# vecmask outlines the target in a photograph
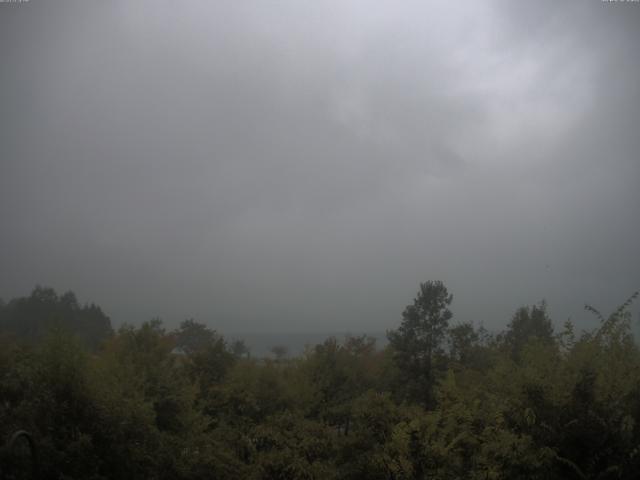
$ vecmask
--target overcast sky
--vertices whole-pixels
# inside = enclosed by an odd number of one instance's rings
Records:
[[[37,283],[75,292],[81,301],[96,301],[116,323],[161,317],[171,324],[191,316],[225,332],[379,330],[396,327],[422,280],[442,279],[454,295],[454,319],[502,329],[517,306],[546,299],[558,325],[570,316],[582,327],[593,321],[583,309],[585,301],[608,312],[640,287],[640,3],[588,1],[237,1],[35,1],[0,4],[0,298],[26,295]]]

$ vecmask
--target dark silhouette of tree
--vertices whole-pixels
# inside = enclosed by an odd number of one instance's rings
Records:
[[[422,284],[412,304],[407,306],[402,315],[403,319],[399,329],[388,332],[388,338],[393,351],[393,358],[399,369],[403,383],[409,397],[426,405],[434,406],[433,389],[436,379],[436,372],[441,366],[439,362],[444,352],[443,347],[449,321],[453,316],[449,308],[453,298],[441,281],[429,281]]]
[[[187,354],[191,354],[201,352],[217,341],[219,337],[217,333],[204,324],[197,322],[193,319],[188,319],[181,322],[179,328],[174,332],[175,340],[175,346],[179,348]]]
[[[507,327],[506,332],[502,335],[501,339],[514,360],[519,361],[523,349],[528,342],[535,340],[546,344],[550,344],[554,342],[554,333],[552,323],[547,313],[546,303],[543,301],[538,305],[520,307],[515,313]]]
[[[274,356],[277,361],[281,361],[285,359],[287,357],[288,353],[288,349],[286,346],[282,345],[276,345],[271,348],[271,352]]]
[[[238,339],[231,342],[231,351],[236,357],[240,358],[245,357],[250,358],[250,351],[244,340]]]
[[[478,345],[480,339],[478,334],[471,323],[461,323],[449,329],[448,333],[449,339],[450,357],[455,361],[466,366],[470,365],[474,357],[474,353]]]
[[[0,331],[5,335],[12,336],[21,341],[33,343],[41,340],[54,329],[64,330],[80,338],[87,347],[94,350],[113,334],[110,320],[97,305],[93,304],[81,306],[73,292],[67,292],[58,296],[54,289],[45,287],[37,286],[28,297],[15,298],[4,305],[0,305]]]

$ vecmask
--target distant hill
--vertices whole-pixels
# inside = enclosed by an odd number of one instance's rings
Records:
[[[36,342],[45,336],[53,329],[62,329],[77,335],[89,348],[95,349],[106,339],[112,335],[113,331],[109,317],[105,315],[99,306],[91,304],[81,306],[73,292],[69,292],[59,295],[51,288],[37,286],[28,297],[15,298],[6,303],[0,301],[0,336],[9,337],[29,343]]]

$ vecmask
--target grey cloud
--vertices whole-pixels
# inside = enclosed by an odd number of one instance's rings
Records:
[[[518,305],[547,298],[558,322],[571,315],[581,320],[584,300],[609,309],[640,286],[637,244],[638,181],[639,62],[636,58],[638,7],[579,2],[479,3],[369,2],[180,2],[32,2],[0,8],[0,101],[0,213],[2,221],[0,296],[22,295],[38,282],[75,290],[81,298],[97,300],[118,321],[140,321],[157,314],[173,322],[191,315],[227,331],[364,329],[376,332],[393,326],[421,280],[442,278],[455,294],[455,315],[499,328]]]

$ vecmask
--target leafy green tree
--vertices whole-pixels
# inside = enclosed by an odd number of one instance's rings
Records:
[[[173,351],[184,355],[182,363],[184,369],[189,375],[191,380],[199,386],[201,399],[207,397],[209,390],[219,385],[229,370],[237,360],[233,353],[228,350],[225,339],[214,330],[201,323],[189,319],[182,322],[179,328],[171,334],[175,347]]]
[[[474,356],[474,351],[477,347],[479,342],[479,336],[471,323],[461,323],[449,329],[448,333],[450,350],[449,354],[452,359],[462,365],[469,365]]]
[[[37,286],[28,297],[22,297],[13,299],[6,304],[0,306],[0,332],[13,337],[18,340],[30,343],[35,343],[42,340],[54,329],[64,330],[80,338],[85,345],[94,351],[113,334],[110,320],[99,307],[93,304],[81,306],[73,292],[67,292],[59,296],[52,288]]]
[[[301,366],[305,376],[310,385],[311,397],[306,407],[308,412],[331,425],[344,434],[348,434],[353,411],[352,400],[364,392],[374,387],[378,380],[378,356],[375,352],[373,338],[364,337],[347,337],[343,345],[335,337],[331,337],[308,352],[306,357]]]
[[[282,361],[287,357],[288,353],[288,349],[286,346],[282,345],[274,345],[270,350],[274,357],[276,361]]]
[[[402,464],[403,457],[398,454],[393,445],[393,432],[398,422],[405,419],[400,408],[393,401],[390,394],[368,390],[352,400],[352,425],[348,435],[341,437],[339,441],[340,451],[337,456],[341,479],[358,479],[362,478],[375,479],[402,478],[401,473],[407,469],[407,465]]]
[[[201,352],[217,341],[219,337],[216,332],[205,325],[192,319],[187,319],[182,322],[177,330],[172,333],[175,339],[175,346],[187,354],[191,354]]]
[[[602,321],[599,329],[582,335],[569,352],[563,366],[564,374],[563,383],[566,389],[566,402],[557,421],[552,424],[557,434],[557,456],[561,461],[558,466],[574,478],[634,478],[640,466],[640,430],[637,426],[640,419],[640,351],[631,334],[631,314],[628,308],[638,295],[637,292],[606,318],[592,307],[586,307]]]
[[[336,455],[335,448],[337,444],[335,431],[320,423],[289,412],[276,415],[272,416],[255,428],[252,434],[252,440],[253,452],[251,460],[252,466],[252,473],[249,478],[264,480],[280,479],[285,480],[299,480],[326,479],[338,478],[338,472],[334,464]]]
[[[222,383],[228,372],[236,362],[237,358],[228,350],[223,337],[215,337],[209,344],[198,351],[187,356],[185,363],[185,367],[190,376],[200,387],[202,394],[206,394],[207,390]]]
[[[407,306],[402,315],[403,319],[399,328],[388,332],[388,337],[393,353],[393,357],[399,368],[401,375],[401,381],[409,397],[428,406],[434,406],[434,398],[433,391],[438,372],[442,367],[445,340],[449,321],[453,317],[449,307],[453,298],[443,283],[439,281],[429,281],[421,284],[413,303]]]
[[[540,342],[551,344],[555,341],[552,323],[547,313],[547,304],[543,301],[538,305],[520,307],[515,313],[507,327],[506,332],[501,336],[501,340],[513,359],[519,361],[522,350],[529,341],[534,339]]]
[[[244,357],[249,358],[250,356],[250,350],[244,340],[240,339],[237,339],[232,342],[230,347],[231,351],[236,357],[240,358]]]
[[[246,360],[236,364],[231,368],[222,385],[210,391],[207,399],[210,413],[218,421],[222,423],[231,423],[237,426],[255,425],[263,421],[269,416],[294,408],[297,398],[293,391],[294,385],[289,378],[289,365],[284,366],[270,360],[263,363],[253,360]],[[304,402],[309,401],[309,396],[302,394]]]
[[[173,335],[167,334],[158,319],[136,328],[129,326],[122,327],[114,339],[108,343],[98,362],[100,380],[97,385],[105,389],[100,397],[104,415],[116,415],[111,423],[130,435],[132,439],[122,439],[122,445],[115,445],[115,450],[128,449],[131,460],[125,463],[127,472],[138,472],[132,478],[180,479],[185,478],[209,478],[213,475],[225,478],[242,478],[242,470],[232,451],[211,429],[212,420],[198,404],[199,378],[194,378],[189,374],[192,367],[182,356],[173,354],[174,342]],[[201,352],[190,355],[187,359],[201,355],[207,355],[208,348]],[[110,478],[127,478],[123,475],[110,475]],[[119,415],[125,420],[118,420]]]

